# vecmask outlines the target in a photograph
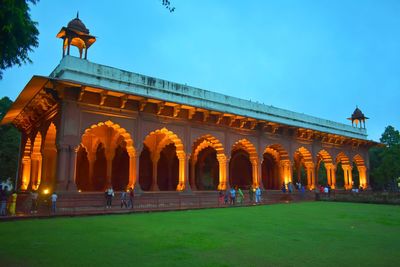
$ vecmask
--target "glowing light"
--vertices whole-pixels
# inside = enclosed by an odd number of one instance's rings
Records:
[[[43,190],[43,194],[47,195],[48,193],[49,195],[49,188],[48,190],[47,188]]]

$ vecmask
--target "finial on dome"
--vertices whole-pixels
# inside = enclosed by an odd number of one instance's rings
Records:
[[[79,19],[79,11],[77,11],[77,17],[75,17]]]

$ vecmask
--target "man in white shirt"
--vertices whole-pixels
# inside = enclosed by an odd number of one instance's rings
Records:
[[[56,193],[54,191],[53,194],[51,195],[52,207],[51,209],[53,214],[54,213],[56,212],[56,205],[57,197],[58,197]]]

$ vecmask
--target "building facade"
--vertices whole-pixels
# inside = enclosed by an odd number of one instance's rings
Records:
[[[244,188],[252,186],[276,191],[289,182],[299,182],[311,189],[324,182],[334,188],[369,187],[369,168],[368,149],[376,143],[368,141],[365,127],[350,126],[217,93],[101,65],[69,55],[69,46],[74,43],[63,30],[63,60],[49,76],[34,76],[25,87],[1,123],[13,123],[22,133],[18,182],[20,190],[39,190],[44,189],[75,192],[102,191],[111,185],[116,191],[134,187],[136,191],[170,191],[223,190],[233,186]],[[80,53],[84,50],[87,57],[87,48],[83,42]]]

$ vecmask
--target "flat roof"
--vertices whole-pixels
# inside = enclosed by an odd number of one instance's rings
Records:
[[[315,130],[327,133],[335,134],[353,138],[367,140],[367,134],[366,129],[357,128],[352,126],[300,113],[279,108],[214,92],[156,78],[94,63],[86,60],[71,56],[65,56],[60,63],[50,75],[51,78],[61,79],[114,91],[177,103],[210,110],[242,116],[286,125]]]

